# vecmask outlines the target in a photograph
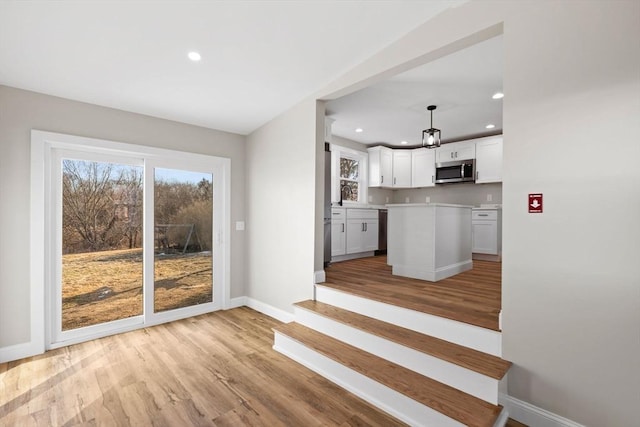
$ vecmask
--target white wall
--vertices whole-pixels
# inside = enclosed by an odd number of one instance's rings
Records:
[[[247,277],[246,288],[247,296],[281,312],[293,313],[292,303],[311,298],[313,294],[314,257],[316,236],[317,213],[322,214],[322,203],[316,203],[316,194],[321,186],[316,187],[316,160],[320,153],[315,142],[325,139],[318,131],[316,116],[317,109],[315,100],[305,102],[286,112],[254,132],[247,137],[246,176],[247,239],[246,254]],[[322,215],[318,220],[322,226]]]
[[[29,247],[30,131],[35,129],[205,154],[231,158],[231,221],[244,220],[244,177],[245,137],[237,135],[68,100],[7,87],[0,86],[0,348],[30,341],[29,270]],[[231,297],[244,296],[244,234],[231,229]]]
[[[640,378],[640,170],[637,164],[640,154],[640,1],[564,1],[548,2],[522,1],[473,1],[439,15],[333,82],[316,96],[327,101],[505,30],[504,108],[503,253],[503,355],[514,363],[508,386],[511,396],[586,425],[624,426],[637,424],[638,386]],[[544,214],[527,214],[527,193],[544,192]]]

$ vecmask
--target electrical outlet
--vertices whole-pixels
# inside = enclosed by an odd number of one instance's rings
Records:
[[[389,203],[389,197],[387,196],[385,200],[386,200],[385,203]]]
[[[373,200],[373,198],[370,194],[368,197],[368,201],[370,204]]]
[[[487,194],[487,201],[490,202],[492,201],[492,194]]]
[[[405,199],[405,203],[410,203],[410,197],[406,197]]]
[[[245,222],[243,221],[236,221],[235,225],[236,231],[241,231],[245,230]]]
[[[430,203],[430,197],[428,196],[426,196],[426,200],[425,198],[426,203]]]

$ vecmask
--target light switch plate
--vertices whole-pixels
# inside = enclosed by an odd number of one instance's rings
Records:
[[[487,201],[490,202],[492,201],[492,194],[487,194]]]
[[[430,203],[430,197],[428,196],[426,196],[426,203]]]
[[[373,200],[373,198],[370,194],[368,197],[368,201],[370,204]]]
[[[410,203],[410,197],[405,197],[405,203]]]
[[[235,226],[236,231],[244,231],[245,229],[245,222],[243,221],[236,221]]]

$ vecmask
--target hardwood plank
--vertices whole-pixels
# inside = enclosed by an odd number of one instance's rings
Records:
[[[395,325],[316,301],[304,301],[296,304],[296,306],[308,310],[350,326],[378,336],[435,357],[458,365],[498,380],[502,378],[510,367],[511,363],[498,357],[407,329]]]
[[[438,411],[447,416],[469,426],[492,426],[501,412],[501,407],[489,403],[444,384],[438,382],[383,359],[296,323],[292,322],[278,327],[275,330],[360,373]]]
[[[18,361],[0,364],[0,425],[14,426],[137,425],[188,425],[305,426],[336,425],[405,426],[401,422],[272,349],[273,339],[272,328],[282,323],[244,307],[204,315],[50,351],[42,355]]]
[[[499,327],[498,318],[501,306],[501,263],[474,260],[472,270],[457,275],[437,282],[431,282],[391,275],[391,266],[386,265],[386,256],[376,256],[331,264],[326,270],[326,281],[320,285],[374,300],[463,322],[498,331]]]

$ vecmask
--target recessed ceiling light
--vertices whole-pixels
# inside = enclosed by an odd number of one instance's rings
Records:
[[[485,126],[486,128],[487,129],[491,129],[495,128],[495,125],[493,124],[489,124]]]
[[[408,142],[403,140],[403,141],[400,142],[402,146],[403,145],[407,145],[408,143]]]
[[[361,128],[357,128],[356,127],[355,132],[359,133],[363,132],[363,129]]]
[[[192,51],[188,53],[188,58],[192,61],[196,62],[201,60],[201,56],[198,52]]]
[[[500,99],[504,97],[504,94],[501,92],[497,92],[491,97],[494,99]]]

